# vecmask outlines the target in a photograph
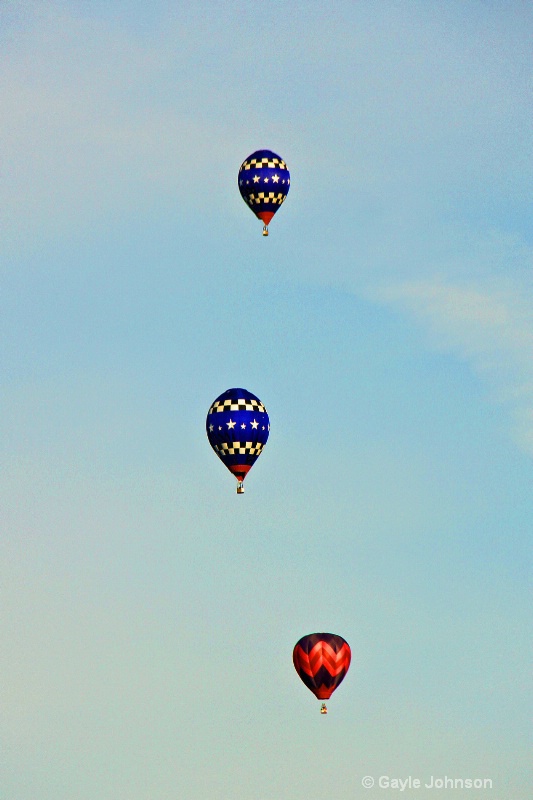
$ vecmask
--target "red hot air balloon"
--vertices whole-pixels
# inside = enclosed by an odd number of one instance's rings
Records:
[[[314,633],[301,638],[294,647],[293,656],[293,662],[296,670],[304,684],[321,700],[327,700],[343,680],[348,671],[351,660],[351,651],[349,645],[341,636],[328,633]],[[320,713],[327,714],[327,708],[323,702]]]

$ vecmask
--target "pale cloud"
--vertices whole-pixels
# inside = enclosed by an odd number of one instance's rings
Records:
[[[3,235],[26,239],[33,234],[50,236],[79,230],[110,213],[127,213],[143,202],[164,197],[199,206],[206,201],[203,192],[193,190],[199,174],[198,153],[209,153],[209,180],[224,181],[217,173],[234,134],[224,119],[211,127],[194,102],[198,78],[191,69],[187,74],[186,63],[191,46],[186,29],[174,24],[172,48],[169,39],[142,38],[98,21],[79,18],[51,7],[35,24],[16,31],[15,39],[0,57],[0,145],[1,159],[0,204],[3,209]],[[216,89],[203,84],[201,96],[204,111]]]
[[[489,385],[493,399],[507,407],[513,417],[516,441],[521,448],[533,455],[533,305],[531,295],[531,282],[483,280],[474,283],[452,282],[443,278],[401,282],[378,290],[374,296],[381,301],[402,308],[420,322],[427,332],[433,346],[455,354],[470,364]]]

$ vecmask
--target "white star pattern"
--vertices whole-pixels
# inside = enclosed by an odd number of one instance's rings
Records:
[[[269,181],[269,180],[266,176],[264,179],[265,184],[266,183],[270,182]]]
[[[241,429],[245,429],[246,428],[246,424],[244,423],[241,424]]]
[[[258,423],[255,419],[251,422],[251,426],[253,429],[257,429],[258,427]]]
[[[278,183],[279,179],[279,176],[276,174],[275,174],[272,179],[274,183]]]
[[[211,424],[210,423],[209,430],[211,432],[213,432],[214,428],[215,427]]]
[[[253,179],[254,184],[255,183],[258,183],[260,179],[259,176],[260,175],[255,175]]]
[[[232,429],[234,428],[236,423],[234,422],[230,419],[231,420],[227,423],[228,429]]]

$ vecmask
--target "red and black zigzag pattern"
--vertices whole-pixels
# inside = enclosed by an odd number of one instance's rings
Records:
[[[341,636],[327,633],[316,633],[302,637],[295,646],[293,653],[293,660],[295,668],[304,684],[321,700],[328,699],[344,678],[349,668],[351,660],[351,651],[349,645]]]

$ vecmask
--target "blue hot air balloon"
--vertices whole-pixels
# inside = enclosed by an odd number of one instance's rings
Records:
[[[268,413],[260,400],[253,394],[243,388],[233,388],[226,391],[214,401],[207,414],[206,427],[207,437],[214,451],[237,480],[237,493],[244,493],[243,483],[247,474],[261,453],[268,439],[270,428]]]
[[[289,191],[290,185],[290,173],[284,161],[276,154],[268,150],[258,150],[250,155],[241,165],[238,175],[238,183],[240,192],[243,199],[257,217],[264,223],[263,230],[263,235],[268,236],[268,226],[274,215],[284,201]]]

